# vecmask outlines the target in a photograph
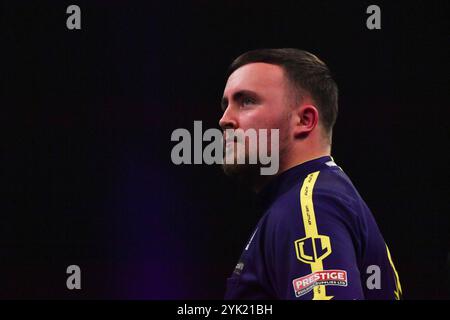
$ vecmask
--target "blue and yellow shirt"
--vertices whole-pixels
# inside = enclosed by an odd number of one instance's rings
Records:
[[[402,294],[400,282],[389,251],[371,212],[343,170],[335,164],[332,157],[326,156],[296,166],[284,172],[271,181],[258,196],[261,201],[262,216],[244,249],[233,273],[227,281],[226,299],[300,299],[311,300],[346,299],[400,299]]]

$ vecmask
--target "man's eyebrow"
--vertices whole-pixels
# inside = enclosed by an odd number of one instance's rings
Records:
[[[232,99],[233,101],[237,101],[246,96],[252,96],[254,97],[259,95],[255,92],[250,90],[239,90],[232,95]],[[228,98],[224,96],[221,101],[221,106],[222,110],[225,110],[228,104]]]

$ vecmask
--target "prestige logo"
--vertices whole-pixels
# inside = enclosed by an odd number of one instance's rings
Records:
[[[325,270],[321,271],[318,271],[302,277],[293,280],[293,285],[296,298],[299,297],[311,291],[314,287],[322,285],[327,286],[329,285],[334,286],[342,286],[346,287],[348,283],[347,280],[347,275],[346,271],[342,270]]]

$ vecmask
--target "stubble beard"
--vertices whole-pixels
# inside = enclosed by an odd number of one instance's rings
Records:
[[[224,163],[222,164],[222,168],[225,174],[239,183],[246,186],[251,189],[258,190],[264,185],[275,176],[261,175],[261,168],[265,167],[261,163],[257,151],[252,151],[257,153],[257,163],[252,165],[249,161],[250,158],[248,145],[246,145],[245,152],[245,164],[237,164],[237,153],[234,154],[234,158],[232,163],[226,163],[225,159],[226,157],[226,150],[224,154],[225,154]],[[286,143],[280,139],[279,144],[279,154],[278,156],[281,164],[283,158],[287,151]],[[232,147],[236,147],[235,143]]]

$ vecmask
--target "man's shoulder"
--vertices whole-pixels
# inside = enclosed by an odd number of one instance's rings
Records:
[[[297,181],[283,194],[276,199],[272,205],[273,209],[282,208],[289,206],[296,206],[301,198],[302,196],[302,189],[306,196],[312,196],[317,199],[349,202],[354,201],[359,201],[361,198],[355,187],[347,175],[338,167],[334,167],[312,172],[305,177],[299,177]]]
[[[275,200],[269,209],[268,216],[270,216],[270,220],[282,223],[290,223],[297,221],[302,212],[302,202],[311,201],[311,203],[319,214],[328,214],[320,210],[325,208],[327,212],[333,211],[339,214],[357,214],[355,209],[360,207],[362,200],[356,189],[348,177],[339,167],[335,167],[314,172],[312,172],[305,177],[301,177],[284,193]]]
[[[317,178],[313,188],[313,196],[318,199],[326,200],[351,205],[358,203],[363,200],[350,179],[343,170],[338,167],[327,169],[316,172]],[[304,180],[303,185],[307,183],[307,178]]]

